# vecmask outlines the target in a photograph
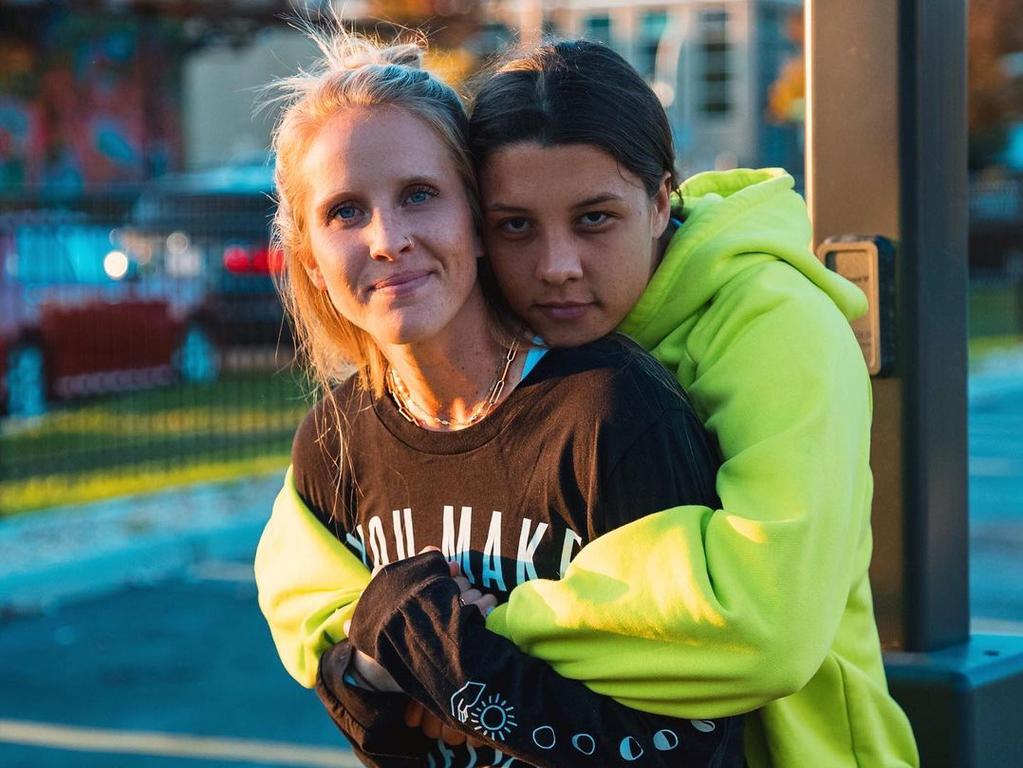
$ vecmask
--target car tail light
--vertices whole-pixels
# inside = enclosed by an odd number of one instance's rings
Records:
[[[226,247],[223,257],[224,266],[229,272],[237,274],[256,274],[279,273],[283,268],[283,253],[280,249],[263,247],[248,247],[237,245]]]
[[[223,263],[225,268],[232,273],[246,273],[252,271],[252,263],[250,249],[240,246],[235,245],[225,248],[223,256]]]

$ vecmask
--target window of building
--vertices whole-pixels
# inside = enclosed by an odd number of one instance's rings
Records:
[[[638,37],[636,52],[636,65],[639,72],[648,80],[652,80],[655,73],[657,54],[659,46],[668,22],[667,12],[663,10],[647,11],[643,16]]]
[[[727,116],[733,108],[731,88],[733,76],[732,69],[732,48],[728,34],[728,12],[723,10],[701,11],[699,18],[698,44],[702,68],[700,78],[701,96],[700,105],[703,113],[714,116]]]
[[[592,15],[585,18],[583,28],[583,35],[586,39],[603,43],[612,47],[611,20],[609,16],[605,14],[600,15]]]
[[[763,6],[758,13],[758,32],[756,90],[755,107],[759,116],[759,156],[755,159],[758,165],[784,167],[797,178],[797,185],[802,178],[804,163],[804,76],[802,7]]]

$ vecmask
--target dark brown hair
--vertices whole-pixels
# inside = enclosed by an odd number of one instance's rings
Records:
[[[514,53],[477,81],[469,129],[470,146],[477,169],[483,166],[491,154],[505,146],[520,142],[535,142],[543,146],[567,144],[586,144],[600,147],[641,180],[651,197],[660,188],[664,174],[668,172],[671,191],[678,187],[672,133],[665,111],[652,89],[626,60],[605,45],[583,40],[549,41],[533,48]]]

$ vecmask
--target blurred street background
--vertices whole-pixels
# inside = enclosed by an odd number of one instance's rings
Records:
[[[274,113],[256,110],[261,86],[311,60],[313,47],[287,21],[301,13],[315,20],[332,3],[261,0],[0,0],[0,766],[355,765],[313,694],[298,687],[281,668],[255,603],[251,555],[286,465],[292,434],[310,402],[273,283],[282,261],[267,239],[273,207],[272,159],[266,154]],[[348,0],[336,3],[355,26],[388,39],[408,28],[425,30],[432,42],[428,65],[459,85],[509,45],[547,33],[601,40],[626,56],[651,83],[672,119],[682,176],[713,168],[784,166],[803,184],[804,123],[803,0]],[[1023,634],[1023,0],[969,0],[969,270],[971,598],[975,628]]]

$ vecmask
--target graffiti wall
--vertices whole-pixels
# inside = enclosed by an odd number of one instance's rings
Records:
[[[47,6],[0,10],[0,193],[14,194],[41,189],[69,197],[112,184],[138,182],[178,166],[181,157],[180,102],[180,62],[183,49],[176,24],[168,21],[111,14],[83,14]]]

